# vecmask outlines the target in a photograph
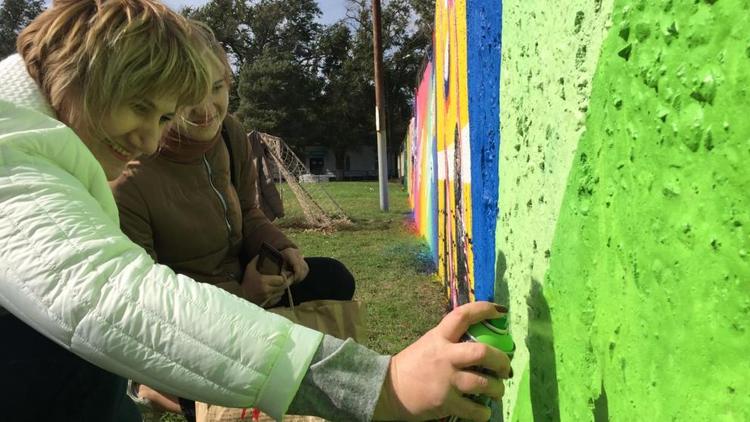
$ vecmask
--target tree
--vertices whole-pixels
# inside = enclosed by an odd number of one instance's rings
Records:
[[[32,20],[44,10],[43,0],[5,0],[0,11],[0,59],[16,52],[16,39],[19,32]]]
[[[316,96],[316,81],[309,76],[299,64],[290,58],[289,54],[267,49],[244,67],[241,72],[238,87],[240,95],[240,105],[237,113],[246,127],[274,134],[283,137],[291,146],[298,146],[304,143],[316,129],[315,114],[313,110]]]
[[[343,170],[346,151],[360,145],[375,145],[374,98],[371,5],[370,0],[347,0],[347,18],[328,26],[317,23],[320,12],[316,0],[213,0],[201,7],[185,9],[184,14],[209,24],[230,54],[235,71],[236,91],[232,94],[230,110],[235,111],[247,128],[257,129],[284,137],[290,145],[298,150],[307,145],[322,145],[332,149],[336,158],[336,169]],[[431,43],[434,0],[387,0],[383,9],[383,40],[389,147],[390,152],[397,152],[411,116],[414,89],[421,63]]]
[[[431,27],[424,26],[431,18],[414,15],[414,3],[427,10],[431,10],[425,0],[390,0],[385,5],[382,12],[382,44],[384,60],[384,88],[386,104],[388,137],[388,148],[391,153],[397,153],[411,117],[414,90],[420,65],[431,43],[432,38]],[[347,15],[347,23],[356,29],[356,40],[353,52],[356,61],[360,63],[358,67],[362,77],[367,77],[371,86],[373,77],[372,24],[370,15],[371,3],[367,0],[348,0]],[[374,117],[365,118],[371,124],[372,130],[367,136],[367,141],[375,143]],[[370,114],[374,103],[374,88],[368,99]]]
[[[203,22],[211,28],[218,41],[222,44],[228,55],[230,63],[233,67],[234,86],[230,90],[229,112],[235,112],[239,105],[239,97],[236,83],[239,77],[239,71],[243,66],[249,55],[249,46],[251,42],[251,33],[246,21],[248,20],[249,8],[245,1],[227,0],[214,0],[201,7],[185,7],[180,12],[185,16]]]
[[[249,55],[248,49],[251,42],[251,31],[247,24],[250,7],[245,1],[229,0],[212,0],[203,6],[197,7],[186,7],[181,10],[182,14],[192,19],[198,20],[209,26],[218,40],[225,48],[231,59],[230,61],[240,69]]]
[[[315,0],[261,0],[248,8],[247,25],[251,34],[246,61],[240,70],[238,89],[240,105],[237,113],[247,127],[270,132],[283,137],[293,147],[314,142],[320,132],[320,127],[317,123],[315,110],[321,93],[321,81],[318,73],[320,60],[317,54],[317,46],[322,28],[317,19],[321,13]]]
[[[357,60],[352,52],[356,42],[350,29],[344,23],[340,22],[330,26],[324,30],[319,43],[319,53],[321,57],[320,74],[324,82],[317,110],[317,119],[322,132],[317,142],[332,149],[336,160],[337,178],[342,176],[347,150],[367,142],[374,134],[372,105],[374,92],[371,82],[371,77],[367,72],[371,65]]]
[[[435,0],[407,0],[410,7],[415,13],[417,18],[415,23],[416,27],[415,35],[425,40],[427,46],[431,42],[434,29]]]

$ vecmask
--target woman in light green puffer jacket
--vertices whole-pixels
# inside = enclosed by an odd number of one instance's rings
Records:
[[[461,396],[464,391],[498,396],[503,389],[500,381],[462,369],[474,365],[485,366],[504,376],[509,370],[507,358],[497,350],[475,344],[454,344],[470,323],[499,314],[493,304],[476,303],[458,309],[416,343],[394,357],[381,356],[350,341],[341,342],[268,313],[215,287],[193,282],[156,263],[120,232],[115,204],[106,181],[118,176],[126,162],[138,155],[153,153],[163,127],[179,106],[197,102],[209,89],[206,66],[191,45],[191,34],[184,19],[154,0],[57,0],[19,35],[18,53],[0,62],[0,312],[0,331],[7,341],[0,351],[0,406],[5,420],[125,420],[139,417],[124,399],[124,376],[177,395],[232,407],[256,406],[278,419],[290,408],[337,420],[422,419],[452,414],[479,420],[488,418],[488,410]],[[214,326],[231,327],[232,336],[211,331]]]

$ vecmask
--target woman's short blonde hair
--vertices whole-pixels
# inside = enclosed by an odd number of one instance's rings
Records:
[[[214,33],[209,26],[202,22],[195,20],[190,20],[191,23],[201,39],[198,46],[207,46],[221,65],[224,71],[224,78],[227,84],[231,85],[233,78],[233,72],[225,49],[216,37]]]
[[[176,97],[179,105],[189,105],[200,101],[209,91],[211,83],[206,63],[201,57],[203,38],[187,20],[156,0],[55,0],[49,8],[30,23],[18,36],[17,48],[25,63],[30,74],[40,87],[61,121],[75,128],[83,128],[95,136],[106,136],[99,122],[117,107],[146,98]]]

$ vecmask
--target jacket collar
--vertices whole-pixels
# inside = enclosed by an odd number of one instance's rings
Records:
[[[19,54],[13,54],[0,62],[0,75],[4,75],[2,84],[0,84],[0,100],[4,100],[14,104],[19,107],[35,111],[56,119],[56,115],[39,87],[29,74],[24,62]]]
[[[181,163],[190,163],[201,159],[203,155],[212,149],[222,137],[221,129],[211,141],[199,141],[180,134],[174,130],[169,130],[162,137],[158,153],[159,156],[168,160]]]

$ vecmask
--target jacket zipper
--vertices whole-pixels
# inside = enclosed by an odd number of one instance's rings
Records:
[[[232,227],[229,221],[227,216],[228,210],[228,206],[224,197],[215,186],[213,182],[212,173],[212,169],[205,155],[203,157],[203,161],[207,171],[209,184],[221,203],[224,210],[224,220],[227,228],[229,239],[231,239],[231,233]]]

